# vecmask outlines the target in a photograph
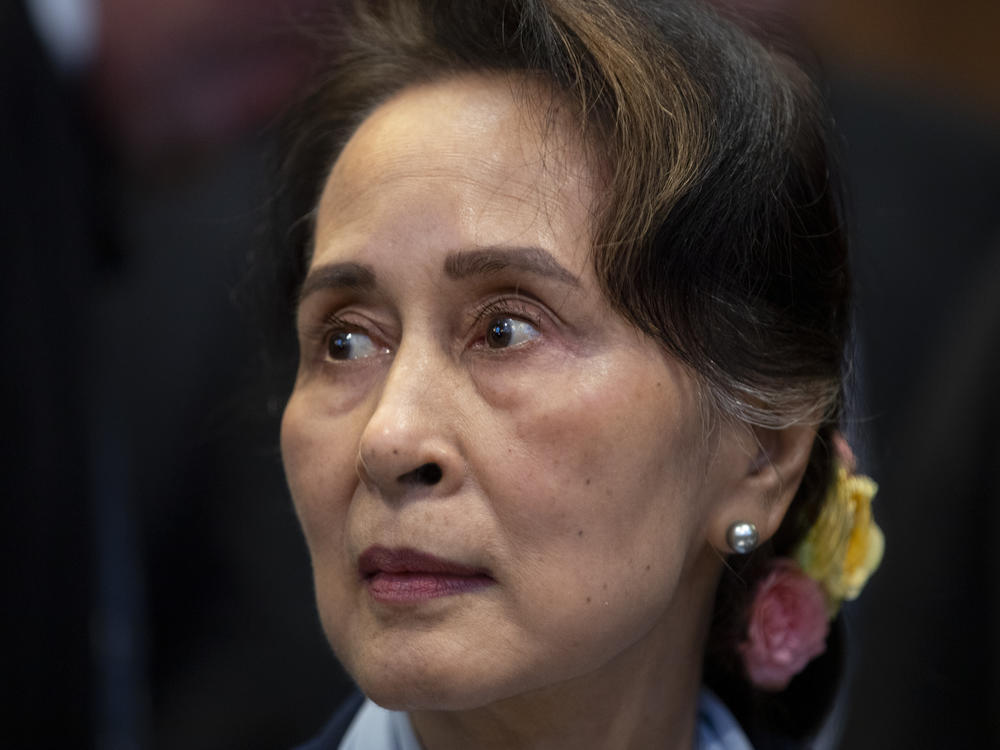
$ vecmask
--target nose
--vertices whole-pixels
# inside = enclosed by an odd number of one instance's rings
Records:
[[[460,390],[443,354],[400,347],[380,391],[373,411],[361,435],[358,448],[357,466],[359,477],[369,489],[390,500],[416,494],[446,495],[456,490],[462,483],[466,469],[458,435]]]

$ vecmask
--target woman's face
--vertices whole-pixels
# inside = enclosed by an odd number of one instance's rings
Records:
[[[696,385],[688,372],[607,306],[588,259],[596,177],[543,92],[534,90],[543,117],[504,79],[463,78],[406,90],[375,110],[353,136],[331,172],[318,208],[315,249],[297,316],[302,361],[282,425],[282,449],[291,491],[311,554],[321,620],[335,652],[369,697],[395,708],[470,708],[605,669],[637,648],[655,651],[702,628],[719,562],[705,540],[708,526],[746,456],[705,433]]]

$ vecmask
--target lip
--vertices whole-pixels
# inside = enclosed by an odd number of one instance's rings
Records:
[[[372,546],[365,550],[358,559],[358,569],[363,582],[374,600],[386,603],[405,604],[467,593],[492,585],[496,582],[485,569],[471,567],[410,548],[388,548],[380,546]]]

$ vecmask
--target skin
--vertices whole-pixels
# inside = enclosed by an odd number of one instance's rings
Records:
[[[375,110],[356,131],[331,171],[318,207],[315,248],[298,313],[301,366],[281,427],[287,477],[312,558],[321,621],[337,655],[367,695],[385,707],[407,710],[425,747],[690,747],[705,639],[728,523],[753,519],[766,538],[776,528],[790,495],[777,473],[786,470],[786,440],[724,425],[707,434],[695,377],[607,306],[588,261],[594,195],[601,183],[563,115],[537,83],[467,76],[405,90]],[[489,572],[491,584],[472,591],[403,605],[376,601],[358,573],[358,556],[373,545],[408,547]],[[441,468],[439,482],[414,481],[413,470],[430,462]],[[497,324],[510,328],[510,339],[490,337]],[[330,348],[350,332],[350,346]]]

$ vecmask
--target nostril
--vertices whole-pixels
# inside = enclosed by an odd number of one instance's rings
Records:
[[[426,463],[404,474],[399,477],[399,482],[410,484],[433,485],[438,483],[442,479],[443,473],[441,467],[436,463]]]

